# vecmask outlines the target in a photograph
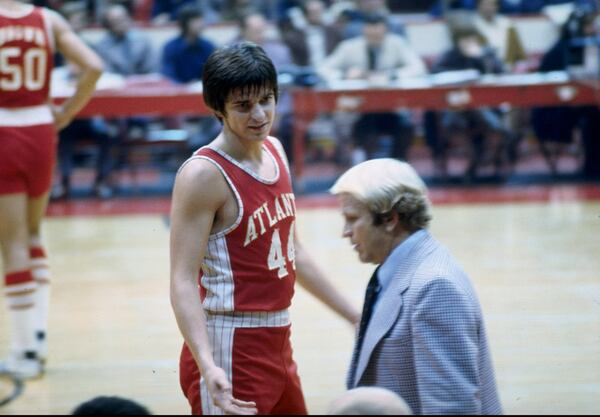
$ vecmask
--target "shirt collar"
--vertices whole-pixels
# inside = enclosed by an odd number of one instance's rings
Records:
[[[378,280],[382,292],[386,291],[390,284],[394,275],[394,273],[398,265],[403,259],[407,257],[410,252],[423,235],[427,233],[425,229],[420,229],[412,234],[392,250],[390,254],[381,265],[378,271]]]

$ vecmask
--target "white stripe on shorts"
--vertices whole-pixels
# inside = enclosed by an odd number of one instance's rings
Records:
[[[272,312],[265,311],[259,312],[224,312],[212,313],[206,310],[207,322],[208,326],[219,328],[223,327],[230,328],[240,327],[245,328],[270,327],[282,327],[291,324],[289,312],[287,309]]]
[[[209,336],[210,344],[213,348],[213,355],[215,364],[224,370],[229,381],[232,381],[232,371],[233,341],[235,328],[281,327],[289,325],[290,321],[289,311],[286,309],[272,312],[226,312],[212,313],[206,310],[207,322],[207,328]],[[209,394],[204,378],[200,379],[200,392],[203,415],[222,415],[223,413],[221,409],[215,406]]]
[[[20,127],[31,126],[54,123],[54,118],[48,105],[41,105],[37,106],[14,108],[0,108],[0,127]]]

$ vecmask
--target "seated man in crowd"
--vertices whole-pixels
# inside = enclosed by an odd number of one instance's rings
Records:
[[[200,9],[193,6],[188,6],[181,9],[178,16],[179,34],[174,38],[168,41],[164,46],[161,63],[161,71],[163,75],[178,83],[187,83],[201,80],[202,76],[203,67],[208,57],[215,49],[215,45],[210,41],[202,37],[203,23],[203,15]]]
[[[441,113],[441,131],[434,136],[427,137],[427,141],[433,152],[434,158],[442,176],[447,175],[447,153],[450,137],[457,132],[467,133],[470,144],[469,152],[470,156],[466,173],[466,179],[473,179],[477,172],[478,167],[484,162],[486,141],[492,142],[491,153],[497,174],[508,156],[514,157],[512,147],[513,134],[504,126],[502,115],[499,110],[485,107],[475,109],[463,110],[446,110]],[[477,70],[482,74],[503,72],[503,66],[492,49],[485,47],[482,37],[474,27],[455,28],[453,35],[453,48],[442,55],[438,61],[433,65],[432,72],[437,73],[447,71],[473,69]],[[433,120],[426,119],[426,123],[437,123],[437,117]]]
[[[531,114],[531,123],[534,131],[541,144],[541,149],[550,165],[551,170],[556,173],[555,147],[573,142],[575,130],[579,130],[584,151],[584,158],[582,172],[585,177],[591,179],[600,179],[600,107],[593,105],[566,106],[545,106],[533,108]],[[578,67],[596,77],[600,74],[598,51],[599,47],[597,41],[599,35],[595,26],[596,15],[593,9],[580,8],[573,11],[562,27],[559,39],[543,56],[538,71],[543,72],[569,70]],[[587,41],[595,39],[596,43]]]
[[[328,55],[332,53],[334,49],[342,39],[342,34],[340,28],[333,24],[330,24],[325,21],[325,12],[326,6],[324,0],[307,0],[301,4],[302,17],[301,21],[296,21],[290,14],[280,21],[279,26],[282,39],[290,49],[294,63],[299,66],[309,66],[316,67]]]
[[[118,74],[127,77],[157,73],[157,65],[155,53],[149,36],[142,31],[134,29],[131,17],[127,9],[122,4],[114,4],[105,9],[102,19],[102,23],[107,32],[93,47],[104,61],[106,72]],[[141,116],[137,117],[120,118],[107,121],[110,134],[116,137],[116,141],[120,146],[120,160],[126,155],[122,143],[129,138],[142,138],[147,131],[149,119]]]
[[[103,16],[102,23],[106,30],[105,34],[95,46],[95,48],[103,60],[107,71],[125,76],[148,74],[156,71],[155,56],[150,38],[141,31],[133,29],[133,24],[129,13],[123,5],[114,5],[107,8]]]
[[[193,5],[188,5],[179,9],[178,19],[179,33],[175,38],[168,41],[163,48],[161,62],[161,73],[174,82],[184,84],[201,81],[204,65],[209,56],[215,49],[215,45],[210,41],[202,36],[204,25],[204,19],[201,9]],[[194,128],[190,128],[188,146],[194,150],[204,145],[210,141],[218,134],[220,127],[214,117],[192,117],[181,116],[169,118],[165,121],[166,127],[179,129],[193,123]]]
[[[348,39],[360,36],[363,32],[364,25],[372,14],[382,14],[386,19],[386,23],[390,31],[401,36],[405,36],[405,31],[404,26],[391,18],[391,13],[388,7],[386,0],[358,0],[350,2],[340,2],[342,10],[338,14],[336,21],[342,28],[344,39]]]
[[[403,37],[389,32],[385,14],[372,14],[365,17],[365,23],[362,36],[342,41],[334,51],[318,68],[320,75],[329,82],[337,80],[365,80],[379,86],[385,85],[395,79],[426,74],[426,65]],[[377,155],[380,135],[388,135],[392,137],[391,156],[400,159],[405,159],[413,136],[413,126],[408,112],[376,112],[362,114],[353,126],[354,150],[352,158],[354,163]]]
[[[511,20],[499,12],[499,7],[498,0],[478,0],[476,13],[473,19],[473,23],[487,45],[492,48],[497,57],[507,66],[507,69],[517,71],[520,64],[525,58],[524,48],[521,40]]]
[[[201,12],[203,13],[210,23],[218,22],[219,18],[218,14],[212,6],[211,1],[204,1],[200,2],[196,0],[153,0],[152,5],[151,16],[153,24],[163,24],[170,21],[177,21],[182,10],[186,8],[193,7],[201,8]]]

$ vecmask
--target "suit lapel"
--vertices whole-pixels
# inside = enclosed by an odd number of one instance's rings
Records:
[[[399,317],[403,303],[400,295],[406,291],[418,266],[422,261],[434,248],[435,241],[427,231],[415,245],[409,254],[397,267],[390,286],[379,301],[377,308],[372,317],[366,330],[362,347],[360,354],[354,363],[356,363],[356,371],[354,375],[354,381],[349,381],[355,386],[360,380],[367,366],[374,349],[383,337],[387,334]],[[355,351],[353,357],[359,353]]]

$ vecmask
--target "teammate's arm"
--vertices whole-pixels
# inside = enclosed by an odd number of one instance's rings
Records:
[[[95,89],[97,81],[102,73],[103,63],[99,56],[89,47],[80,38],[71,28],[67,21],[57,13],[46,9],[47,16],[49,16],[57,50],[69,61],[75,64],[81,71],[79,75],[75,93],[60,106],[53,108],[57,128],[61,129],[68,125],[78,112],[90,99]]]
[[[188,162],[177,176],[173,193],[171,215],[170,256],[171,265],[170,280],[170,292],[171,302],[179,328],[206,382],[214,403],[224,410],[226,414],[256,414],[255,403],[236,400],[232,396],[231,385],[224,371],[215,365],[209,341],[205,313],[200,300],[198,285],[198,274],[207,248],[208,240],[215,216],[227,197],[227,186],[218,170],[208,162],[200,159]]]

